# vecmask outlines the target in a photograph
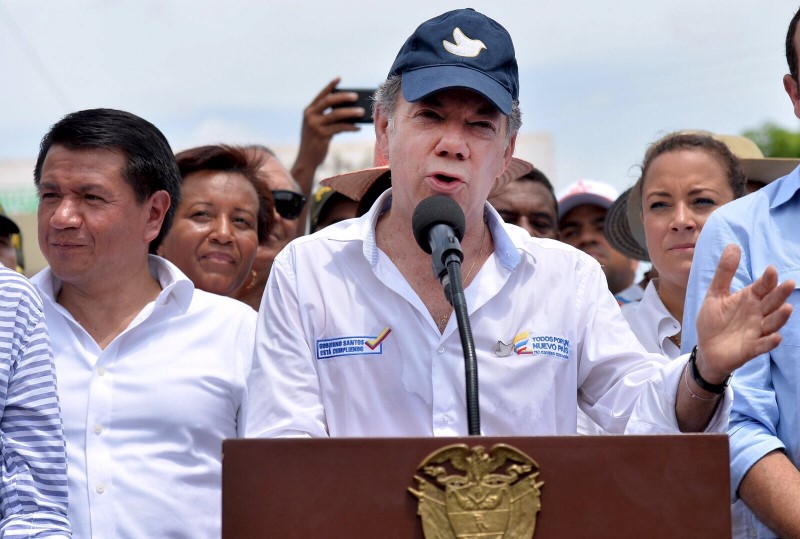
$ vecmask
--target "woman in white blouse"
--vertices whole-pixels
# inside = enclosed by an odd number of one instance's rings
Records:
[[[739,163],[728,147],[708,134],[680,132],[668,135],[654,143],[647,151],[643,160],[641,177],[628,192],[627,201],[621,197],[615,212],[610,210],[606,225],[609,241],[616,247],[646,247],[644,258],[648,255],[659,275],[648,284],[641,301],[624,305],[622,311],[636,336],[648,351],[661,353],[673,359],[680,355],[681,327],[686,290],[696,241],[709,215],[718,207],[745,194],[746,177]],[[620,211],[622,203],[628,205]]]

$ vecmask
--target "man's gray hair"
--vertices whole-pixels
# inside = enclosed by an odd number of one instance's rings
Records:
[[[402,75],[393,75],[377,87],[373,100],[373,118],[378,108],[388,118],[390,122],[393,120],[396,107],[401,91]],[[517,133],[522,124],[521,112],[518,100],[514,100],[512,104],[512,110],[510,115],[506,116],[507,122],[506,145],[513,134]]]

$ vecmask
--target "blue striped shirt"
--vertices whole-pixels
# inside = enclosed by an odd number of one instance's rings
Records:
[[[0,538],[71,538],[70,526],[67,517],[67,483],[65,445],[56,385],[54,365],[40,298],[24,277],[0,265]]]

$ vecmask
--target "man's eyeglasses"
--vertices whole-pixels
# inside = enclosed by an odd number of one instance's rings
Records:
[[[306,202],[306,197],[300,194],[290,190],[273,190],[272,193],[276,210],[279,215],[286,219],[293,220],[297,219],[300,215]]]

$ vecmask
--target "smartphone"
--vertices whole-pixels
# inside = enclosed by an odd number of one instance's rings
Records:
[[[376,90],[375,88],[369,89],[337,88],[332,91],[335,92],[352,92],[358,94],[358,101],[345,103],[338,105],[336,105],[332,108],[353,107],[360,107],[364,108],[365,112],[364,116],[346,120],[352,123],[373,123],[372,108],[372,98]]]

